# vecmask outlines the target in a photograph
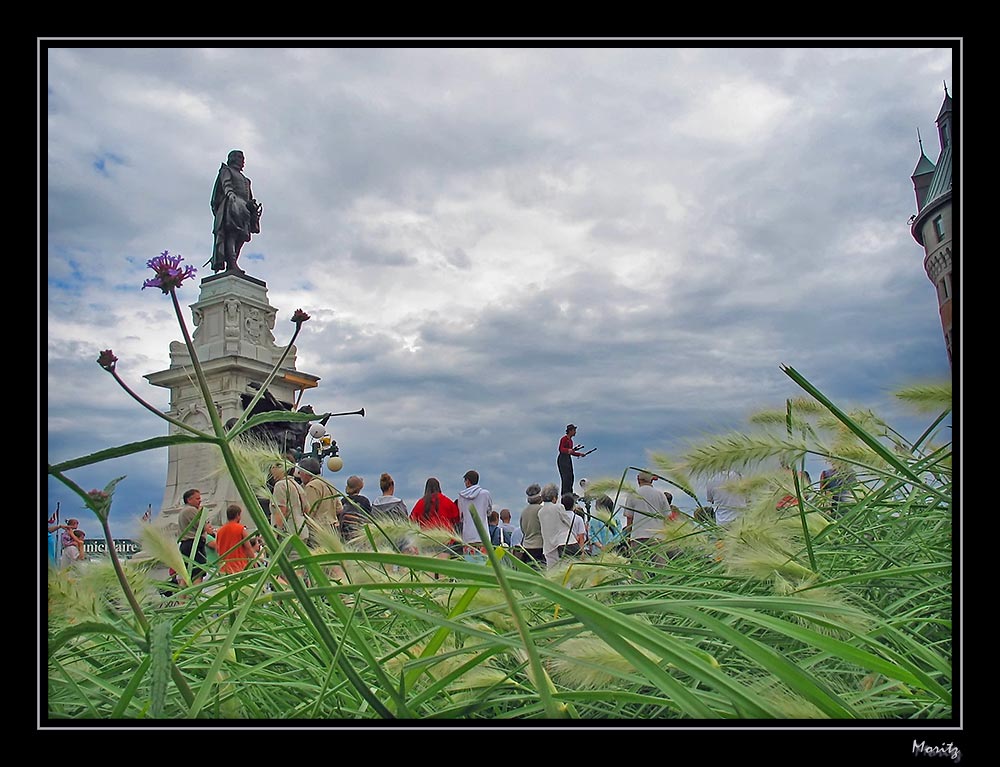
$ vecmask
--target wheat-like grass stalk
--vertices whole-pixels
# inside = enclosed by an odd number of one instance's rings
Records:
[[[780,409],[767,408],[756,411],[749,415],[748,419],[751,424],[763,426],[773,426],[784,430],[791,426],[793,431],[808,431],[813,427],[810,418],[818,417],[827,412],[819,403],[814,400],[803,397],[796,397],[787,401],[786,408]],[[789,425],[789,407],[792,411]]]
[[[396,550],[409,553],[418,553],[417,542],[421,537],[422,531],[416,523],[408,519],[403,519],[396,517],[380,517],[359,526],[355,534],[350,540],[351,547],[361,551],[388,551]]]
[[[623,574],[623,567],[631,561],[621,555],[607,552],[599,556],[582,558],[567,557],[559,560],[554,566],[546,569],[543,573],[545,578],[573,589],[592,588],[608,581],[621,578]]]
[[[555,680],[568,687],[580,689],[598,689],[621,686],[623,678],[637,673],[636,667],[602,639],[588,633],[562,641],[546,661],[546,667]],[[659,662],[660,658],[649,649],[629,643],[635,649],[654,662]]]
[[[845,591],[836,587],[816,586],[817,578],[811,576],[797,581],[788,580],[776,571],[772,581],[775,595],[783,596],[792,595],[805,599],[818,605],[831,607],[830,612],[816,611],[794,615],[798,621],[822,633],[839,636],[847,640],[854,634],[866,635],[877,622],[874,617],[866,614]],[[817,622],[814,617],[824,617],[845,627],[842,631]],[[850,610],[839,609],[846,607]]]
[[[783,461],[786,465],[793,465],[799,461],[808,450],[806,442],[800,438],[767,434],[753,434],[731,433],[726,435],[707,440],[690,448],[684,455],[684,462],[694,475],[711,475],[728,470],[749,468],[773,460]]]
[[[948,381],[942,382],[914,384],[895,391],[895,396],[919,413],[934,413],[946,411],[950,411],[953,405],[952,383]]]
[[[826,719],[830,717],[816,705],[790,690],[787,686],[771,678],[762,678],[752,684],[753,694],[767,702],[769,708],[778,712],[780,718],[792,720],[811,719]]]
[[[884,420],[870,409],[866,408],[858,408],[848,411],[847,415],[859,426],[866,431],[876,436],[884,438],[889,437],[892,433],[891,429]]]
[[[497,589],[479,589],[472,597],[466,608],[466,612],[474,614],[479,618],[495,626],[497,630],[504,632],[512,630],[516,627],[513,619],[509,612],[509,607],[502,592]],[[455,596],[450,590],[436,594],[432,599],[445,610],[450,611]]]
[[[710,537],[708,529],[696,522],[685,514],[681,514],[675,519],[663,519],[660,538],[672,548],[678,548],[686,550],[692,550],[708,554],[714,552],[714,543]]]
[[[310,528],[310,538],[313,548],[316,553],[343,553],[348,550],[337,530],[334,529],[328,525],[318,522],[311,517],[307,517],[307,522]]]
[[[80,569],[78,575],[81,584],[85,584],[88,589],[99,595],[106,605],[122,615],[128,615],[128,605],[124,597],[118,576],[110,559],[100,558],[86,562],[87,566]],[[156,592],[147,567],[126,561],[122,569],[128,584],[137,600],[147,607],[159,601],[152,598]]]
[[[418,678],[417,687],[424,687],[456,672],[479,652],[479,648],[461,650],[449,649],[443,653],[440,648],[431,660],[422,656],[424,645],[415,645],[404,655],[396,655],[386,663],[387,669],[400,676],[415,662],[419,662],[421,666],[428,666],[427,671]],[[508,675],[487,660],[470,667],[448,682],[447,689],[454,691],[475,689],[494,686],[505,682]]]
[[[667,478],[690,497],[698,498],[693,488],[694,483],[689,475],[688,465],[681,460],[660,452],[652,452],[649,457],[650,463],[657,469],[656,473]]]
[[[48,570],[47,595],[49,623],[57,628],[89,621],[97,621],[106,616],[107,609],[103,597],[103,590],[95,588],[95,583],[83,576],[84,571],[90,568],[94,563],[83,562],[76,566],[62,570],[50,566]]]
[[[179,549],[177,540],[164,529],[152,524],[144,524],[141,531],[142,551],[144,555],[173,569],[184,582],[190,582],[188,571],[184,558]]]
[[[602,495],[607,495],[613,499],[621,487],[622,494],[626,493],[635,492],[635,485],[628,482],[623,483],[621,479],[607,478],[596,478],[589,481],[586,493],[586,497],[591,498],[596,498]]]
[[[791,525],[777,525],[776,510],[768,503],[758,503],[749,508],[726,532],[723,538],[722,554],[727,574],[764,580],[769,580],[775,572],[800,580],[815,575],[812,571],[794,560],[791,553],[799,548],[798,539],[802,530]]]
[[[422,554],[433,554],[443,552],[456,538],[456,533],[449,529],[438,527],[433,527],[429,528],[419,528],[414,532],[413,537],[416,545]]]
[[[266,483],[270,475],[270,466],[283,460],[280,448],[276,443],[268,439],[245,433],[230,443],[237,463],[257,497],[266,497],[270,494]],[[227,471],[224,466],[221,471]]]

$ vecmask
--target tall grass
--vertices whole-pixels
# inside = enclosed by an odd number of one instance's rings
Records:
[[[729,530],[682,520],[664,527],[664,541],[626,557],[618,553],[569,561],[540,573],[490,546],[483,562],[440,558],[441,542],[404,525],[369,526],[356,541],[344,542],[330,529],[319,530],[310,550],[295,536],[280,538],[267,528],[268,564],[228,576],[215,572],[204,582],[168,596],[149,577],[148,566],[114,560],[48,572],[47,712],[51,720],[78,719],[409,720],[576,718],[599,719],[841,719],[928,720],[952,717],[952,559],[951,446],[935,425],[913,445],[882,424],[840,410],[794,370],[785,371],[806,393],[800,402],[786,403],[787,418],[758,417],[746,433],[707,440],[680,457],[656,456],[655,472],[693,495],[694,479],[723,469],[740,469],[752,498],[744,516]],[[858,479],[851,498],[832,515],[829,498],[814,485],[802,487],[786,469],[810,454],[853,469]],[[225,461],[256,518],[252,488],[261,488],[267,461]],[[211,440],[225,454],[242,429],[191,438]],[[80,493],[106,522],[114,487],[103,497]],[[50,466],[50,473],[71,485],[67,472],[95,458]],[[922,404],[943,394],[937,389],[901,397]],[[146,548],[170,561],[174,552],[161,542]],[[779,509],[776,500],[790,494],[797,502]]]

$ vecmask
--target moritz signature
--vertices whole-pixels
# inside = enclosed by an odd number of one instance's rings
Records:
[[[949,757],[956,763],[961,762],[961,750],[952,743],[946,743],[939,746],[928,746],[925,741],[918,742],[914,739],[912,750],[913,756],[938,756]]]

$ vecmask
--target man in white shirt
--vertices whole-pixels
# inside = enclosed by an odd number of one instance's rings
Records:
[[[653,488],[652,483],[658,478],[649,472],[641,471],[637,473],[638,493],[630,496],[625,507],[625,516],[631,543],[641,543],[653,538],[664,538],[664,523],[671,511],[670,505],[663,493]]]
[[[541,491],[542,504],[538,512],[538,518],[540,523],[543,542],[543,552],[547,567],[552,567],[557,563],[566,544],[571,542],[573,521],[575,515],[571,510],[567,510],[562,503],[557,502],[559,495],[559,488],[554,484],[547,484]]]
[[[740,474],[733,472],[727,472],[713,478],[707,485],[706,496],[708,502],[715,507],[715,522],[720,526],[729,526],[741,516],[746,506],[746,498],[740,494],[735,492],[731,489],[732,483],[740,478]]]

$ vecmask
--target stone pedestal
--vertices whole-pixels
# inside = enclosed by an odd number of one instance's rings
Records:
[[[191,308],[194,327],[192,341],[206,376],[213,403],[223,423],[238,417],[281,356],[284,347],[276,345],[273,332],[277,310],[268,303],[266,283],[253,277],[224,272],[201,280],[200,298]],[[215,525],[225,524],[225,510],[230,502],[245,506],[223,462],[221,453],[215,445],[178,445],[169,447],[166,483],[161,509],[153,524],[177,533],[177,515],[183,505],[182,495],[187,489],[196,488],[201,491],[208,521]],[[179,340],[170,343],[170,368],[144,376],[151,384],[171,390],[169,416],[211,434],[211,421],[185,345]],[[317,386],[318,377],[295,370],[296,356],[294,346],[269,388],[270,395],[291,409],[299,391]],[[243,515],[244,524],[253,530],[256,526],[248,513]],[[171,423],[169,435],[187,433]],[[289,338],[294,329],[289,312],[287,330]]]

